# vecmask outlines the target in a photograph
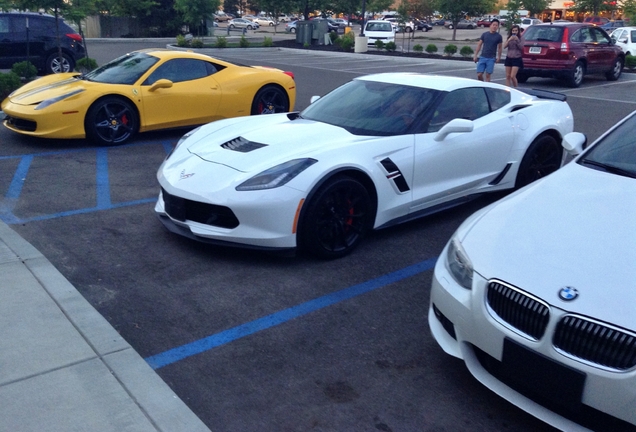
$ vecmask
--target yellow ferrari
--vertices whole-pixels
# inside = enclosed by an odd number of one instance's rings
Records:
[[[240,66],[197,53],[159,49],[147,49],[126,54],[84,75],[77,73],[52,74],[38,79],[19,88],[3,101],[1,107],[6,116],[2,124],[18,133],[47,138],[88,138],[100,145],[117,145],[128,141],[138,132],[203,124],[220,119],[258,114],[286,112],[294,109],[296,90],[293,73],[266,67]]]

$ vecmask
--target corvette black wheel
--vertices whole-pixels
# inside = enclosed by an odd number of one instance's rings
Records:
[[[525,186],[556,171],[560,167],[562,160],[563,152],[562,148],[555,138],[549,135],[541,135],[528,148],[521,162],[517,176],[515,186],[517,189]]]
[[[373,207],[368,191],[361,183],[347,176],[337,176],[330,180],[318,190],[313,198],[308,202],[302,216],[298,234],[299,246],[304,250],[318,257],[330,259],[341,257],[351,252],[360,242],[371,226],[373,218],[372,211]]]
[[[106,97],[93,104],[88,111],[85,121],[85,130],[88,138],[101,145],[115,145],[122,144],[132,138],[139,128],[139,119],[136,111],[130,102],[118,97]]]
[[[251,111],[252,115],[288,112],[290,107],[287,95],[279,86],[269,85],[262,88],[257,92],[252,104]]]

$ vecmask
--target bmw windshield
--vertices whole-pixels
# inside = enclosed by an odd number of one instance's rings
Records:
[[[125,55],[113,60],[106,64],[84,75],[83,78],[89,81],[111,84],[125,84],[132,85],[152,66],[160,60],[156,57],[152,56],[142,52],[134,52]]]
[[[312,104],[301,113],[302,118],[318,121],[340,127],[355,135],[385,136],[407,134],[417,129],[417,125],[427,116],[441,92],[434,90],[417,87],[362,80],[355,80],[336,89]]]

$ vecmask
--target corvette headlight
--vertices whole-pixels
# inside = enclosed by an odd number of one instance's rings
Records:
[[[246,191],[270,189],[278,187],[287,183],[303,171],[318,161],[310,158],[298,159],[289,161],[269,169],[260,173],[236,187],[236,191]]]
[[[84,89],[78,89],[59,96],[53,98],[47,99],[39,103],[35,109],[36,110],[40,110],[45,108],[55,103],[68,98],[85,91]]]
[[[447,251],[446,262],[447,268],[457,283],[461,286],[467,289],[472,289],[473,273],[473,267],[469,258],[457,237],[453,236],[449,243]]]

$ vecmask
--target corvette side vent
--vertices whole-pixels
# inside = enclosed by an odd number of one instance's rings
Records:
[[[222,148],[235,151],[246,153],[256,150],[263,147],[268,146],[265,144],[259,143],[248,140],[242,137],[238,137],[221,145]]]
[[[389,158],[384,158],[380,163],[387,173],[387,179],[392,180],[399,191],[402,193],[409,191],[410,189],[403,175],[395,163]]]

